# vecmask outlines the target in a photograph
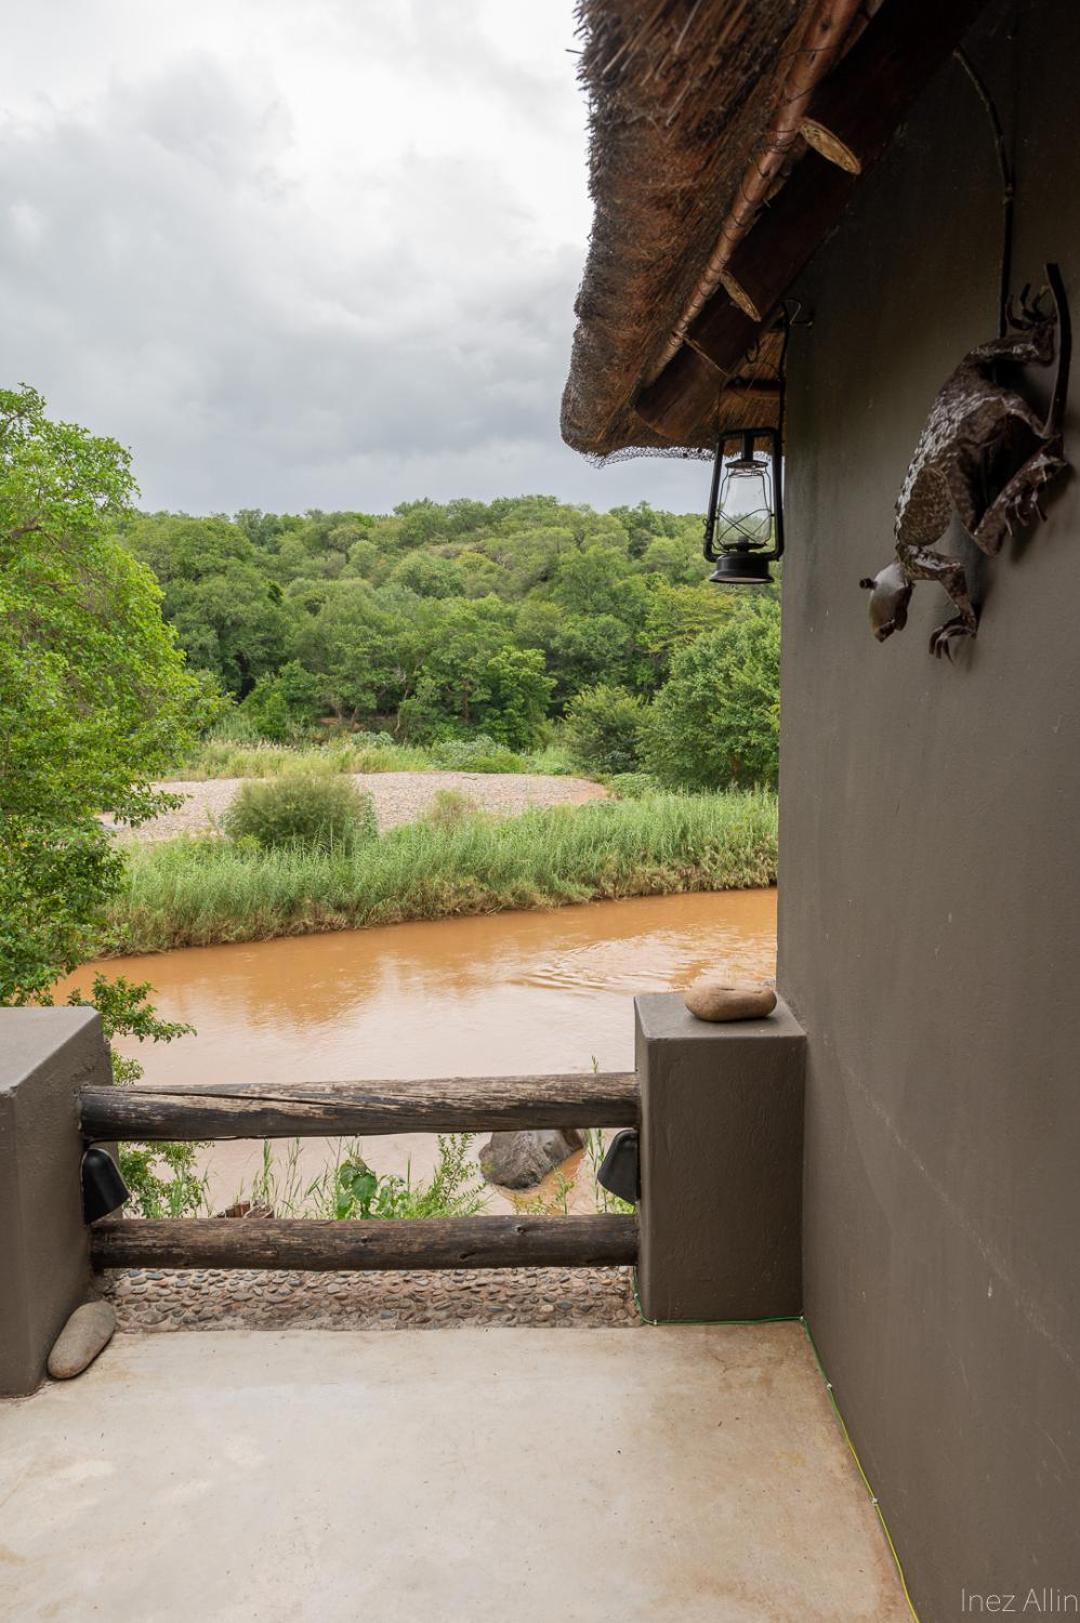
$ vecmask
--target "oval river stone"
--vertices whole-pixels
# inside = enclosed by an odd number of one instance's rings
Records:
[[[96,1301],[80,1306],[71,1314],[50,1353],[47,1364],[48,1374],[55,1379],[68,1379],[78,1375],[95,1359],[112,1338],[116,1325],[116,1314],[110,1302]]]
[[[769,1015],[776,1006],[777,996],[773,988],[766,986],[729,986],[705,977],[694,983],[684,994],[685,1007],[696,1017],[704,1021],[722,1022],[761,1018]]]

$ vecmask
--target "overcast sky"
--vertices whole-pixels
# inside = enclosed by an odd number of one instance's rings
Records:
[[[572,0],[37,0],[7,12],[0,72],[0,288],[5,383],[33,382],[53,411],[130,445],[145,506],[204,511],[351,507],[383,512],[402,499],[548,492],[601,507],[644,498],[685,510],[703,508],[706,469],[645,459],[596,471],[560,444],[557,421],[590,218],[585,182],[585,109],[576,85]]]

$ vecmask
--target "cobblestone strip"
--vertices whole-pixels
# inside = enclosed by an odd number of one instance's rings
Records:
[[[439,1328],[466,1326],[639,1327],[630,1268],[612,1269],[542,1269],[387,1272],[383,1273],[213,1270],[115,1270],[99,1276],[102,1293],[115,1305],[120,1330],[147,1332],[188,1329],[293,1328],[353,1330]]]

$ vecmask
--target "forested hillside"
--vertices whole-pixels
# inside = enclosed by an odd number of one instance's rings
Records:
[[[771,593],[722,591],[707,583],[700,547],[701,519],[638,506],[602,514],[540,495],[495,501],[405,502],[387,517],[347,511],[290,516],[242,510],[235,518],[142,513],[124,519],[122,537],[162,582],[165,610],[192,665],[212,673],[259,735],[282,740],[326,717],[418,742],[480,732],[514,749],[531,749],[568,710],[579,738],[600,732],[596,767],[614,771],[633,767],[646,706],[668,683],[673,661],[696,644],[696,662],[683,658],[681,717],[698,708],[700,725],[725,703],[759,735],[754,766],[737,755],[728,771],[705,773],[709,781],[771,781],[775,776],[777,605]],[[667,740],[666,758],[681,751],[692,762],[708,739]],[[631,739],[626,749],[609,748],[611,732]],[[678,765],[664,776],[692,780]],[[729,692],[718,691],[723,669]]]

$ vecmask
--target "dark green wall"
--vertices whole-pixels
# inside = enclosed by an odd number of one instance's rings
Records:
[[[814,325],[794,333],[790,355],[788,466],[789,551],[784,570],[780,986],[808,1034],[805,1260],[807,1313],[835,1393],[906,1562],[924,1623],[963,1617],[961,1591],[1025,1594],[1030,1586],[1080,1591],[1080,482],[1057,488],[1045,526],[977,573],[984,602],[979,637],[951,666],[927,656],[928,634],[951,611],[938,588],[918,586],[907,630],[882,647],[872,640],[858,580],[890,559],[894,499],[935,391],[965,350],[995,332],[1001,193],[984,113],[958,66],[947,65],[799,288]],[[993,5],[966,45],[1017,133],[1016,283],[1038,278],[1043,259],[1060,260],[1080,326],[1080,6],[1075,0]],[[1080,469],[1080,358],[1065,451]]]

